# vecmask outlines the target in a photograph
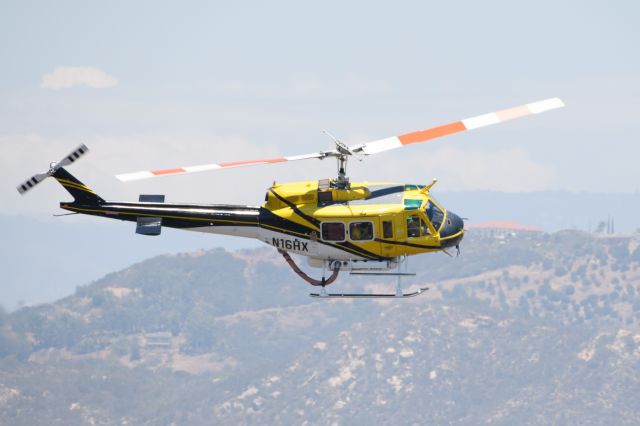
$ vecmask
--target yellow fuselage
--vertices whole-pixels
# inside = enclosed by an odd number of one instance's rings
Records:
[[[458,243],[464,232],[461,226],[454,233],[440,234],[450,219],[448,214],[429,194],[428,187],[393,183],[352,183],[349,189],[339,189],[320,186],[318,181],[273,185],[269,190],[263,208],[282,220],[281,226],[273,225],[272,231],[284,231],[293,238],[289,243],[286,238],[268,237],[263,240],[271,245],[311,257],[345,259],[354,258],[394,258],[439,250]],[[296,238],[309,239],[313,242],[313,249],[307,244],[307,250],[295,250],[303,246],[294,242]],[[261,216],[261,228],[270,229],[270,224]],[[285,226],[288,222],[298,225],[299,229],[294,226]]]

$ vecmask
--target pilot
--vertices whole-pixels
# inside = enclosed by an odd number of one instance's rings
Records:
[[[422,236],[430,235],[430,232],[428,227],[426,223],[422,220],[420,222],[421,232]]]
[[[420,235],[420,220],[417,215],[412,215],[407,218],[407,231],[408,237],[419,237]]]

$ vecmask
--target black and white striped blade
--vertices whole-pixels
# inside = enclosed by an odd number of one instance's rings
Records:
[[[83,144],[82,144],[67,156],[59,161],[55,166],[55,170],[59,169],[60,167],[64,167],[71,164],[89,151],[89,149]]]
[[[40,173],[42,174],[37,174],[32,177],[21,184],[17,186],[18,192],[22,195],[34,187],[39,183],[50,176],[46,173]]]
[[[90,150],[83,143],[68,155],[53,165],[51,169],[46,173],[37,174],[33,176],[16,187],[18,191],[22,195],[31,189],[61,168],[71,164],[85,154]]]

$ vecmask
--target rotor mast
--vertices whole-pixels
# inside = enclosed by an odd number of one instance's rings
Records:
[[[349,183],[349,179],[346,173],[347,165],[349,154],[340,153],[337,157],[338,169],[338,173],[337,178],[335,182],[337,189],[348,189],[350,185]]]
[[[326,153],[328,155],[336,157],[337,161],[337,178],[334,183],[335,187],[338,189],[348,189],[350,185],[346,170],[349,156],[355,155],[354,151],[326,130],[322,131],[329,136],[334,142],[336,147],[335,151]]]

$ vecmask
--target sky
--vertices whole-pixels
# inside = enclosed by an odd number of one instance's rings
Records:
[[[331,148],[332,142],[321,130],[326,129],[348,144],[380,139],[550,97],[563,98],[566,108],[367,158],[350,164],[351,180],[425,182],[438,177],[437,191],[485,190],[515,192],[550,190],[636,193],[640,186],[640,143],[640,58],[638,54],[640,6],[635,1],[541,1],[531,2],[488,1],[478,2],[320,2],[4,1],[0,6],[0,181],[2,215],[60,223],[88,223],[85,218],[50,219],[58,203],[69,197],[54,181],[47,181],[22,198],[14,187],[83,143],[92,151],[68,170],[107,199],[136,200],[139,193],[163,193],[167,201],[259,204],[270,183],[334,177],[336,165],[330,161],[310,161],[254,167],[129,183],[116,181],[114,174],[150,169],[301,154]]]

